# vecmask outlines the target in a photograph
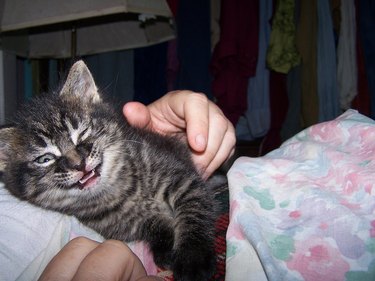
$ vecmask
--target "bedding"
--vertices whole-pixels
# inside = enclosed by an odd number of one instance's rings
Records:
[[[72,239],[79,236],[84,236],[96,241],[100,242],[104,240],[99,234],[81,224],[76,218],[58,213],[42,209],[25,202],[23,202],[14,197],[7,191],[2,183],[0,184],[0,281],[22,280],[26,281],[37,280],[40,275],[48,263],[61,248]],[[215,238],[215,250],[217,255],[216,266],[216,271],[211,280],[222,281],[225,277],[225,263],[226,243],[225,236],[228,224],[228,195],[224,194],[218,198],[222,201],[222,206],[219,217],[216,224]],[[137,242],[127,244],[139,258],[144,266],[148,274],[157,275],[165,280],[173,280],[173,275],[171,271],[159,268],[155,264],[151,252],[145,243]]]
[[[12,196],[4,187],[0,182],[0,281],[10,281],[14,280],[23,281],[37,280],[40,275],[48,263],[61,248],[72,239],[79,236],[84,236],[96,241],[100,242],[104,240],[99,234],[81,224],[76,218],[36,207],[26,202],[23,202]],[[212,279],[218,281],[224,280],[225,276],[225,258],[226,246],[225,236],[228,224],[228,196],[225,195],[220,198],[222,205],[219,218],[216,224],[216,232],[215,249],[217,256],[216,271]],[[155,264],[151,253],[146,244],[140,242],[136,243],[127,243],[134,253],[139,257],[145,268],[148,274],[157,275],[165,280],[173,280],[173,275],[171,271],[158,268]]]
[[[287,141],[282,146],[263,157],[255,158],[243,157],[236,160],[228,174],[230,198],[230,219],[227,236],[226,280],[304,280],[308,281],[325,280],[375,280],[375,122],[353,110],[349,110],[335,120],[315,125],[301,132]]]
[[[237,159],[228,173],[230,202],[229,223],[226,239],[222,239],[226,229],[228,217],[224,208],[217,225],[217,235],[218,271],[213,280],[223,280],[224,271],[223,262],[226,241],[226,280],[240,281],[245,280],[314,280],[375,280],[375,122],[353,110],[349,110],[335,120],[310,127],[284,143],[281,147],[263,157],[255,158],[244,157]],[[79,223],[75,218],[44,210],[13,198],[0,182],[0,280],[36,280],[50,259],[71,239],[77,236],[85,236],[101,242],[103,237]],[[147,247],[141,243],[131,243],[130,247],[140,258],[149,274],[157,274],[167,280],[172,280],[171,273],[156,268]]]
[[[96,241],[102,242],[104,238],[94,231],[81,224],[76,218],[58,213],[42,209],[25,202],[23,202],[14,197],[5,189],[3,183],[0,184],[0,280],[23,280],[28,281],[33,280],[37,280],[40,275],[48,263],[61,248],[72,239],[79,236],[84,236]],[[141,260],[149,274],[157,274],[157,269],[154,263],[148,247],[142,243],[129,243],[130,248],[134,251]]]

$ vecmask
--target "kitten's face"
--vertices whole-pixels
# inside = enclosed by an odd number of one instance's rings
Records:
[[[74,200],[90,199],[104,192],[111,192],[110,186],[114,183],[118,169],[119,158],[123,136],[120,135],[119,122],[114,122],[112,112],[100,99],[90,73],[82,62],[78,62],[73,66],[66,83],[60,94],[54,97],[36,100],[20,114],[17,126],[0,130],[0,169],[4,170],[6,180],[10,190],[19,197],[38,203],[54,201],[60,204],[70,203]]]

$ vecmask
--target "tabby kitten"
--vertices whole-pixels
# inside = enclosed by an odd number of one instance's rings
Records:
[[[62,90],[58,93],[34,99],[17,114],[14,126],[0,129],[0,167],[6,187],[13,195],[41,207],[77,217],[83,223],[95,230],[106,238],[118,239],[125,242],[141,240],[148,243],[153,253],[156,264],[173,270],[176,280],[206,280],[212,275],[215,263],[214,242],[214,233],[215,211],[218,205],[214,195],[215,190],[203,181],[193,165],[187,146],[175,138],[163,136],[144,130],[131,127],[122,116],[120,110],[116,110],[100,96],[90,71],[82,61],[78,61],[72,67]]]

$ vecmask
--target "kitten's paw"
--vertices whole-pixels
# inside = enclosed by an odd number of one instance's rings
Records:
[[[146,240],[148,241],[152,252],[155,264],[161,268],[166,268],[170,269],[172,264],[173,247],[174,239],[174,230],[170,226],[169,222],[159,217],[149,221],[147,225],[145,222],[145,231],[148,236]]]
[[[172,266],[172,254],[171,250],[165,249],[161,250],[160,248],[159,251],[155,252],[154,255],[154,261],[157,266],[161,268],[168,269],[170,269]]]
[[[216,256],[214,250],[207,248],[198,247],[193,249],[192,248],[183,250],[176,251],[174,256],[172,268],[175,281],[204,281],[208,280],[214,273],[215,266],[216,262]]]

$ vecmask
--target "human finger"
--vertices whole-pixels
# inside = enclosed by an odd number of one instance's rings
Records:
[[[46,281],[50,280],[59,281],[70,281],[73,277],[82,261],[89,253],[99,245],[99,243],[83,237],[79,237],[72,240],[66,245],[62,249],[49,263],[43,272],[38,281]]]
[[[134,281],[146,276],[146,272],[143,266],[139,260],[125,244],[120,241],[114,240],[107,240],[98,246],[87,255],[81,263],[72,281],[85,280],[90,280],[94,281],[98,280],[119,280]]]
[[[202,153],[193,153],[193,159],[196,164],[200,169],[204,177],[208,177],[217,169],[221,166],[221,164],[233,154],[236,140],[234,128],[230,121],[226,118],[221,110],[215,105],[211,105],[209,112],[209,133],[208,142],[206,150]]]
[[[180,90],[178,91],[173,91],[168,93],[160,99],[149,105],[153,126],[156,131],[166,134],[184,134],[187,138],[190,148],[194,151],[201,152],[206,148],[208,136],[208,108],[209,102],[206,96],[200,93],[196,93],[188,90]]]
[[[186,132],[188,143],[192,150],[198,152],[202,152],[206,149],[208,144],[209,124],[209,100],[204,94],[200,93],[195,93],[191,92],[189,96],[189,101],[185,100],[183,107],[183,111],[180,116],[185,119],[186,123]],[[172,103],[175,100],[171,100]]]
[[[210,176],[224,163],[234,154],[235,150],[235,138],[232,133],[228,129],[225,136],[219,149],[214,157],[208,165],[205,170],[203,174],[203,178],[207,179]]]
[[[138,102],[127,102],[123,107],[123,113],[129,123],[134,126],[141,128],[145,128],[152,129],[152,122],[150,112],[148,108],[143,104]]]
[[[207,177],[225,161],[232,153],[234,149],[235,139],[235,135],[233,126],[220,109],[203,94],[186,90],[174,91],[168,93],[158,100],[151,104],[145,109],[144,105],[137,103],[142,109],[134,111],[138,114],[141,110],[150,110],[144,115],[148,114],[146,127],[162,134],[182,134],[186,137],[193,154],[193,160],[199,170]],[[130,103],[124,106],[124,114],[129,117],[127,107],[136,106]]]

